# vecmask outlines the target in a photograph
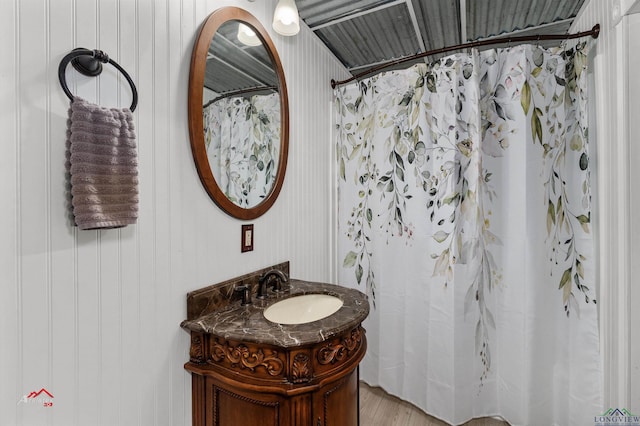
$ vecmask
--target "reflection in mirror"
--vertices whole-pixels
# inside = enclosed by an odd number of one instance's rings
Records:
[[[251,208],[261,203],[273,188],[280,147],[280,105],[276,74],[267,50],[251,28],[238,20],[229,20],[222,25],[211,40],[205,75],[203,98],[203,116],[205,144],[212,173],[220,189],[231,202],[243,208]]]
[[[282,186],[286,169],[288,150],[288,102],[286,85],[282,66],[276,50],[267,32],[257,19],[244,10],[234,7],[223,7],[210,15],[201,28],[194,46],[189,79],[189,129],[192,151],[200,179],[207,192],[220,208],[232,216],[241,219],[253,219],[265,213],[275,201]]]

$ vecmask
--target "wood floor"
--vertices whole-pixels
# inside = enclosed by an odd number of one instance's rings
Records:
[[[361,381],[360,386],[360,426],[448,426],[448,424],[433,417],[429,416],[422,411],[411,404],[390,395],[380,388],[371,387]],[[494,419],[488,418],[475,419],[468,422],[463,426],[508,426],[508,423]]]

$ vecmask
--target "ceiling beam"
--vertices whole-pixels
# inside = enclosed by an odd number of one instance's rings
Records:
[[[460,43],[467,43],[467,27],[466,4],[466,0],[459,0],[460,14]]]
[[[412,22],[418,43],[420,47],[420,52],[425,52],[426,48],[424,42],[417,19],[413,5],[411,0],[406,0],[405,3]]]
[[[523,29],[511,31],[512,32],[503,33],[487,37],[482,37],[477,40],[487,40],[495,38],[500,38],[512,36],[516,36],[521,33],[526,32],[534,32],[538,30],[556,26],[564,24],[569,24],[569,25],[573,22],[574,18],[570,18],[561,20],[535,26],[528,27]]]
[[[315,26],[309,27],[313,31],[330,26],[362,16],[388,8],[394,6],[402,4],[406,4],[406,0],[396,0],[389,3],[384,4],[370,9],[362,10],[354,13],[348,14],[336,19]]]

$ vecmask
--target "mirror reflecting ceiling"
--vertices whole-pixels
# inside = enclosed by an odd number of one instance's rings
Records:
[[[275,69],[267,50],[254,32],[254,38],[259,45],[248,45],[240,41],[239,32],[240,24],[252,31],[250,27],[236,20],[232,20],[223,24],[218,30],[210,43],[204,82],[205,89],[219,96],[242,90],[259,87],[271,87],[277,91],[278,80]]]

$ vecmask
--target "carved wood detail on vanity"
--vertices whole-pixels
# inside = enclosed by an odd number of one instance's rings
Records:
[[[306,383],[315,378],[321,378],[350,360],[355,355],[363,351],[363,343],[364,331],[361,325],[339,336],[310,348],[302,349],[297,348],[288,350],[260,344],[235,342],[211,335],[191,331],[190,363],[201,365],[211,365],[230,371],[239,371],[252,375],[255,379],[270,380],[276,379],[279,384],[283,379],[295,384]]]
[[[309,355],[306,353],[302,352],[296,354],[293,359],[293,362],[291,368],[291,381],[294,383],[303,383],[307,382],[311,380],[312,374]]]
[[[237,368],[246,369],[253,373],[260,373],[260,366],[264,369],[269,376],[279,376],[283,372],[286,358],[282,352],[268,348],[263,348],[255,345],[239,344],[232,344],[220,338],[210,339],[210,355],[207,359],[207,363],[215,363],[226,364],[232,368]]]
[[[331,342],[321,347],[317,354],[318,361],[321,365],[334,364],[338,362],[341,362],[350,357],[359,347],[362,343],[362,337],[363,331],[361,327],[357,327],[345,336],[335,339]]]
[[[190,358],[190,362],[197,363],[199,364],[204,363],[204,355],[203,338],[202,333],[192,332],[191,335]]]

